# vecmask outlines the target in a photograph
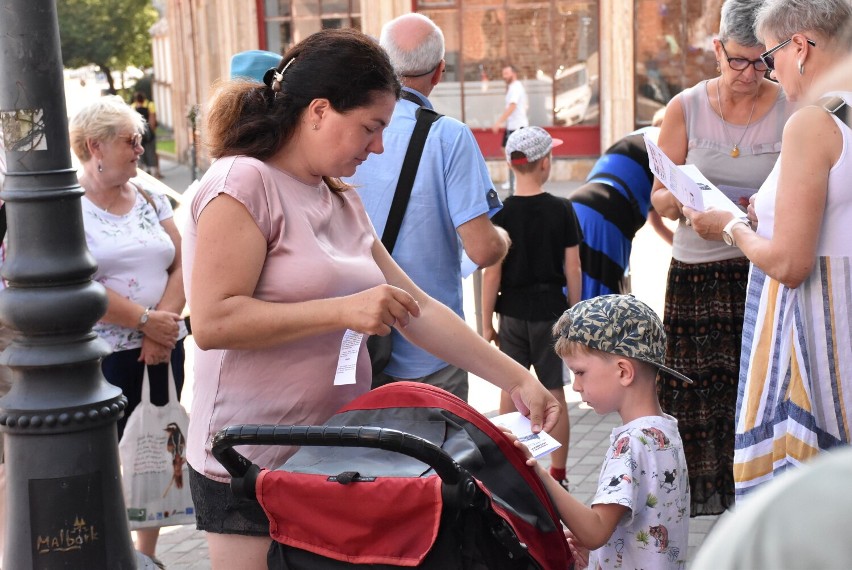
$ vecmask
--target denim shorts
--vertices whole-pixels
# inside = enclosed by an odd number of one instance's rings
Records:
[[[199,473],[189,466],[189,476],[192,499],[196,510],[196,529],[219,534],[235,534],[249,536],[269,536],[270,530],[269,522],[259,503],[253,500],[241,499],[234,496],[229,484],[210,479]]]

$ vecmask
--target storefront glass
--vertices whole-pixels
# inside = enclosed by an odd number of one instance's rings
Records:
[[[430,97],[442,112],[460,119],[473,128],[489,128],[504,109],[505,84],[500,74],[507,62],[513,65],[528,94],[530,123],[543,126],[597,125],[599,121],[598,1],[564,0],[465,0],[455,4],[433,0],[420,0],[416,5],[417,11],[431,18],[442,28],[446,38],[448,73]]]
[[[636,122],[638,126],[650,124],[653,114],[680,91],[716,74],[712,40],[718,32],[722,0],[682,0],[671,2],[655,0],[635,0],[635,48]]]
[[[360,8],[361,4],[360,0],[265,0],[265,14],[267,50],[282,53],[295,43],[322,29],[335,28],[361,28]]]

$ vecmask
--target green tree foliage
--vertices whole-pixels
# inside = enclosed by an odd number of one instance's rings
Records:
[[[65,67],[74,68],[94,64],[106,75],[110,93],[116,93],[111,70],[122,70],[131,65],[141,68],[148,67],[152,64],[150,29],[159,16],[149,0],[58,0],[57,5],[63,63]]]

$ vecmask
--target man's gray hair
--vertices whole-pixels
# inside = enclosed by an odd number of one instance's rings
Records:
[[[444,57],[445,51],[444,37],[440,28],[430,19],[420,14],[410,13],[399,17],[385,24],[382,29],[380,39],[380,45],[387,53],[395,72],[400,76],[413,76],[424,75],[438,66]],[[418,20],[429,27],[430,31],[416,45],[403,48],[405,38],[401,38],[396,30],[400,24],[411,20]]]
[[[809,32],[817,32],[827,39],[843,39],[846,28],[852,21],[852,6],[848,0],[766,0],[757,14],[755,28],[759,38],[769,34],[781,42],[796,33]]]
[[[730,40],[744,47],[750,48],[763,45],[756,35],[754,25],[756,15],[765,0],[726,0],[722,6],[719,36],[720,41],[725,42]]]

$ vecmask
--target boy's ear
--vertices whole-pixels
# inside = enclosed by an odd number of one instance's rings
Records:
[[[633,362],[629,359],[625,358],[617,358],[616,365],[618,369],[619,379],[619,383],[624,387],[632,386],[636,373],[636,369]]]

